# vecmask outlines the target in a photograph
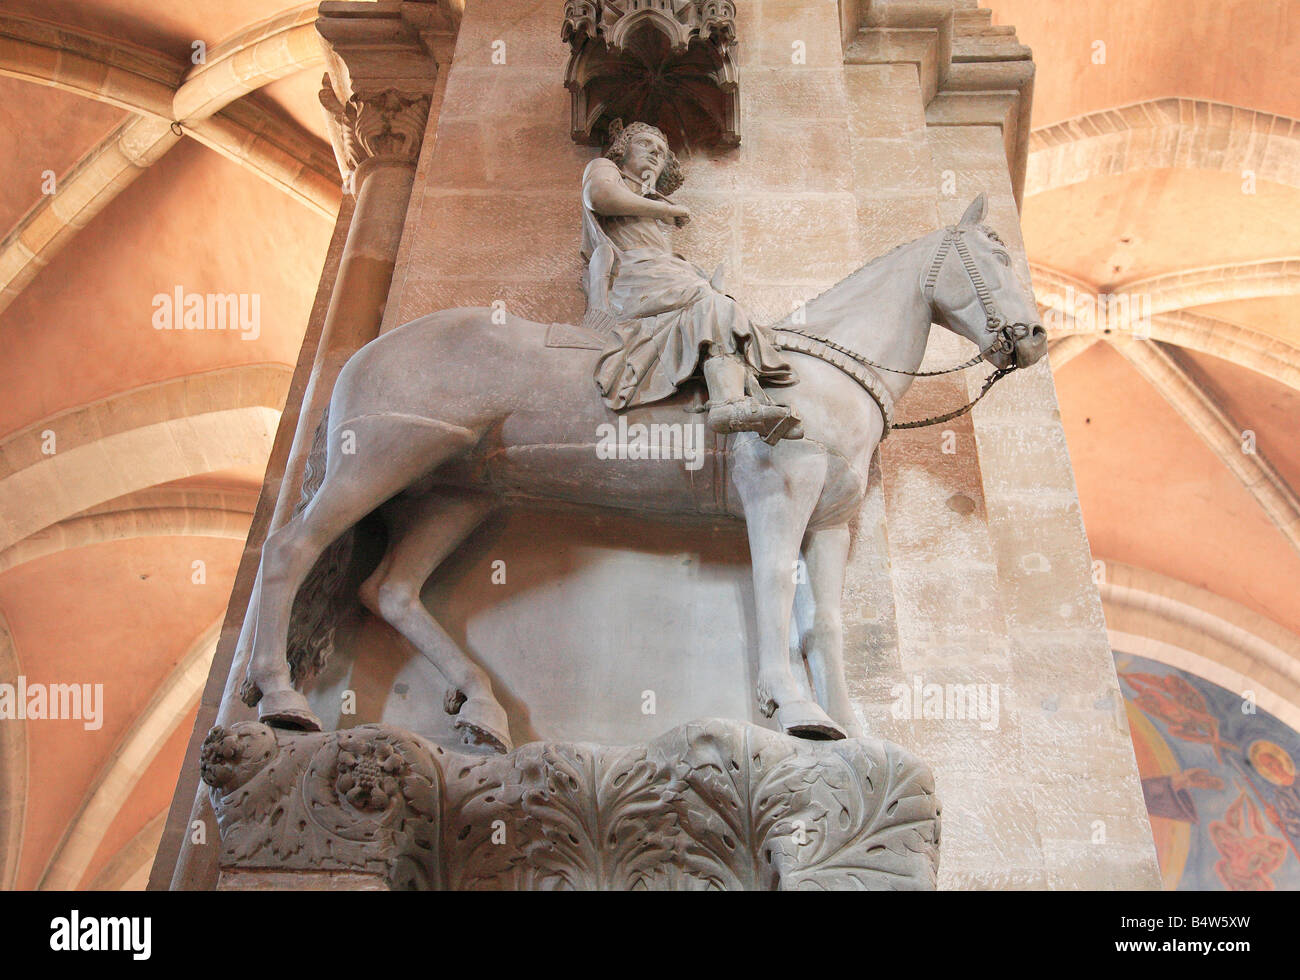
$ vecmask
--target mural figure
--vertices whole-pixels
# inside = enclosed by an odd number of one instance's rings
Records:
[[[1295,753],[1300,751],[1300,735],[1266,712],[1255,709],[1244,711],[1241,695],[1164,664],[1117,654],[1118,673],[1124,685],[1144,795],[1166,886],[1186,889],[1269,890],[1300,887],[1300,797],[1296,783]]]
[[[1211,746],[1218,761],[1223,762],[1222,749],[1235,750],[1239,747],[1220,740],[1218,722],[1209,711],[1205,698],[1182,677],[1175,675],[1159,676],[1141,673],[1119,675],[1140,692],[1136,700],[1139,707],[1167,722],[1173,734],[1190,741],[1203,742]]]
[[[1239,793],[1221,820],[1213,821],[1209,826],[1209,833],[1223,857],[1215,864],[1215,871],[1229,890],[1271,891],[1276,888],[1270,877],[1282,864],[1287,854],[1287,846],[1284,840],[1269,835],[1259,808],[1239,784]]]
[[[1198,767],[1180,771],[1167,776],[1157,776],[1142,779],[1142,788],[1149,815],[1197,823],[1199,819],[1191,789],[1221,790],[1224,786],[1224,781],[1204,768]]]

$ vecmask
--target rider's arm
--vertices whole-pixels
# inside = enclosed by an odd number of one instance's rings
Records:
[[[583,201],[590,209],[603,216],[651,217],[668,222],[688,216],[688,210],[668,202],[654,200],[641,196],[628,188],[616,166],[610,161],[608,166],[595,166],[590,169],[583,186]]]

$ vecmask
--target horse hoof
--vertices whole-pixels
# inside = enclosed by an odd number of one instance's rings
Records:
[[[837,724],[815,703],[805,700],[798,700],[779,706],[776,712],[776,720],[786,734],[795,737],[813,740],[840,740],[846,738],[846,733],[842,727]]]
[[[259,705],[259,720],[263,723],[277,728],[313,732],[322,731],[322,723],[310,708],[306,699],[301,693],[291,689],[264,694]]]
[[[498,702],[491,698],[471,697],[462,704],[456,716],[455,727],[462,730],[465,743],[487,745],[500,754],[509,753],[513,747],[508,732],[508,721],[505,711]]]

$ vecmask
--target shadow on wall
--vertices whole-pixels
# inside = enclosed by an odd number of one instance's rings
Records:
[[[1296,782],[1296,759],[1300,754],[1300,734],[1242,696],[1184,671],[1151,660],[1114,651],[1165,889],[1252,891],[1300,888],[1300,789]]]

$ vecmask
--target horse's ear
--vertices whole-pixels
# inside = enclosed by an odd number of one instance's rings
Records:
[[[980,225],[984,220],[987,213],[987,195],[982,191],[967,209],[959,223],[963,225]]]

